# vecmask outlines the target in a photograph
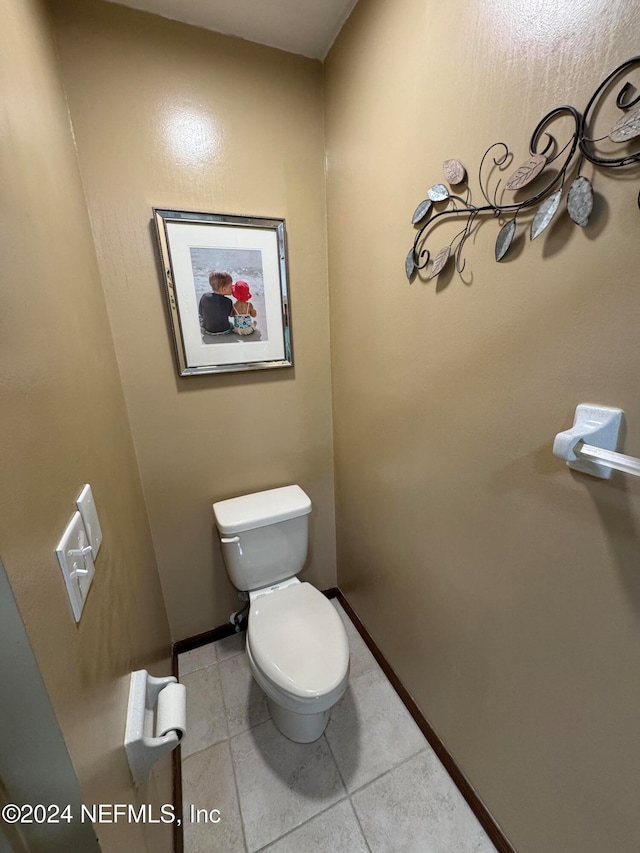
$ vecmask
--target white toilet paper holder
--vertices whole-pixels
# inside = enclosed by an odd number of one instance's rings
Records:
[[[148,778],[151,768],[161,757],[170,752],[178,745],[184,735],[186,724],[186,689],[172,676],[155,678],[144,669],[131,673],[128,708],[124,746],[135,785],[143,784]]]

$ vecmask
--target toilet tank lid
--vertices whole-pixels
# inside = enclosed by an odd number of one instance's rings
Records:
[[[311,513],[311,500],[297,484],[246,495],[214,503],[213,508],[216,525],[222,534],[227,535],[265,526]]]

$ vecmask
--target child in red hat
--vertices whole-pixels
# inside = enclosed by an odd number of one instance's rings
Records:
[[[256,326],[256,321],[252,319],[256,317],[257,313],[255,308],[250,301],[252,297],[248,283],[239,279],[232,287],[232,292],[233,296],[236,300],[233,307],[234,311],[234,326],[233,331],[239,335],[249,335],[253,333]]]

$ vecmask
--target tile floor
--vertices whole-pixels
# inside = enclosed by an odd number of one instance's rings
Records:
[[[185,853],[419,853],[495,853],[495,849],[414,722],[339,603],[332,600],[347,628],[351,658],[350,684],[343,698],[333,709],[325,734],[313,744],[295,744],[280,734],[271,721],[265,696],[250,676],[242,633],[179,656],[180,679],[187,687],[188,732],[182,744],[182,771]],[[191,806],[203,811],[219,810],[219,822],[191,821]]]

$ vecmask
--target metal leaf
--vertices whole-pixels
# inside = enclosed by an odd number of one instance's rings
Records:
[[[455,185],[463,183],[466,178],[466,170],[463,164],[459,161],[455,159],[449,159],[443,162],[443,171],[445,178],[450,184]]]
[[[547,228],[558,208],[562,194],[562,188],[549,196],[542,202],[537,211],[531,225],[530,238],[532,241],[536,238]]]
[[[608,134],[610,140],[614,142],[625,142],[639,135],[640,135],[640,106],[638,108],[627,113],[617,122]]]
[[[511,245],[515,233],[516,225],[516,220],[515,217],[503,225],[497,237],[495,248],[495,257],[498,262],[504,257]]]
[[[432,206],[432,201],[429,199],[425,199],[419,204],[414,212],[412,219],[412,224],[416,225],[423,219],[425,218],[429,211]]]
[[[427,194],[429,198],[434,202],[443,201],[449,198],[449,190],[445,185],[441,184],[436,184],[429,188]]]
[[[450,246],[446,246],[438,253],[434,259],[431,271],[428,277],[428,279],[434,278],[443,270],[449,259],[450,255]]]
[[[548,161],[543,154],[533,154],[526,162],[519,167],[506,183],[506,189],[515,191],[523,187],[533,181],[543,169]]]
[[[411,278],[416,268],[416,265],[414,255],[414,249],[412,248],[407,255],[405,261],[405,272],[408,279],[412,279]]]
[[[573,181],[568,194],[567,205],[568,212],[572,220],[578,225],[582,227],[586,226],[593,207],[593,190],[591,182],[583,176],[580,176]]]

